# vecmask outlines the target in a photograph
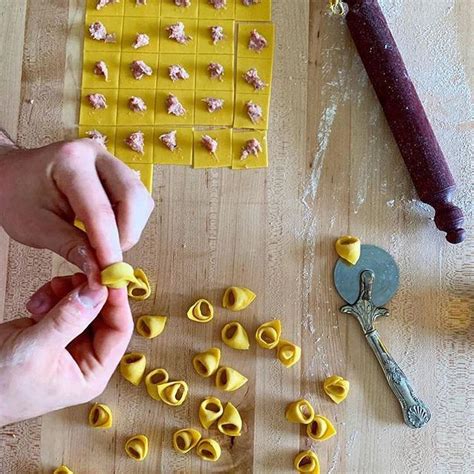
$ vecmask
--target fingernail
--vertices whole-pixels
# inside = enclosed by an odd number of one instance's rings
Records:
[[[50,305],[50,298],[46,294],[42,293],[37,294],[32,296],[26,305],[28,310],[32,313],[39,313],[44,312],[48,310]]]
[[[104,301],[106,292],[102,286],[100,289],[91,288],[86,284],[79,289],[78,298],[80,302],[84,307],[89,308],[94,308],[101,304]]]

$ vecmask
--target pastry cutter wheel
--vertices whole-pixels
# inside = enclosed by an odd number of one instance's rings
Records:
[[[371,245],[362,245],[360,258],[356,264],[352,265],[340,258],[335,265],[334,274],[334,283],[339,294],[348,304],[342,307],[339,311],[355,316],[361,325],[367,341],[382,368],[388,383],[401,405],[405,423],[412,428],[420,428],[430,421],[431,414],[428,408],[415,394],[407,377],[392,357],[382,342],[379,333],[374,327],[375,320],[381,316],[389,316],[389,311],[382,306],[390,300],[397,291],[399,284],[399,272],[398,267],[391,255],[381,248]]]

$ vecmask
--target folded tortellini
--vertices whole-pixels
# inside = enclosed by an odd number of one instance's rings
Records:
[[[62,465],[58,467],[53,471],[53,474],[74,474],[72,470],[67,467],[66,465]]]
[[[316,441],[324,441],[330,438],[336,434],[336,431],[332,423],[325,417],[321,415],[315,415],[312,421],[308,424],[307,429],[307,433],[310,438]]]
[[[232,368],[228,367],[222,367],[218,369],[216,375],[216,379],[215,381],[217,388],[229,392],[234,391],[242,387],[248,380],[246,377],[236,370]]]
[[[221,357],[221,352],[219,348],[213,347],[201,353],[196,354],[193,358],[192,362],[195,370],[200,376],[204,377],[208,377],[214,374],[218,369]]]
[[[173,434],[172,444],[174,449],[178,452],[183,454],[187,453],[191,450],[197,445],[201,438],[201,433],[197,430],[193,428],[185,428],[177,431]]]
[[[271,320],[259,326],[256,332],[256,340],[260,347],[267,349],[271,349],[275,348],[278,344],[280,340],[282,328],[280,320]]]
[[[300,399],[293,402],[288,405],[285,412],[285,416],[287,420],[293,423],[308,424],[313,420],[315,413],[313,408],[309,401],[305,399]]]
[[[187,316],[190,320],[201,323],[205,323],[209,322],[213,319],[214,315],[214,309],[211,303],[204,299],[199,299],[191,306],[187,313]]]
[[[248,350],[250,346],[248,334],[244,328],[238,321],[233,321],[228,323],[222,328],[221,333],[221,337],[224,343],[228,346],[235,349],[242,350]]]
[[[127,440],[125,444],[125,451],[128,456],[133,459],[137,461],[143,461],[146,457],[148,453],[149,442],[147,436],[143,435],[135,435]]]
[[[208,438],[203,438],[198,444],[196,449],[199,457],[206,461],[216,462],[220,458],[221,454],[221,448],[218,442],[212,439]]]
[[[105,404],[95,403],[91,408],[89,412],[88,419],[89,425],[95,428],[100,429],[107,429],[112,427],[113,418],[112,413],[109,407]]]
[[[280,339],[277,348],[277,356],[280,361],[284,366],[289,368],[295,364],[300,360],[301,356],[301,348],[293,343],[286,340]]]
[[[106,267],[101,273],[101,280],[102,284],[110,288],[119,288],[128,287],[127,291],[129,296],[133,299],[138,300],[145,300],[150,296],[151,292],[150,284],[146,275],[142,269],[138,268],[134,270],[132,266],[124,262],[119,262]]]
[[[164,330],[167,320],[167,316],[149,315],[141,315],[137,320],[136,325],[136,329],[137,333],[143,337],[148,339],[152,339],[160,335]]]
[[[168,382],[169,378],[169,374],[165,369],[161,368],[157,368],[148,373],[145,378],[145,384],[147,392],[150,396],[152,398],[156,400],[161,400],[161,399],[158,393],[158,385]]]
[[[317,456],[314,452],[310,450],[300,452],[295,458],[294,461],[294,466],[297,471],[303,473],[320,474],[320,467],[319,460]]]
[[[212,397],[208,397],[201,402],[199,409],[199,419],[202,425],[205,429],[209,429],[211,425],[221,417],[224,411],[222,403],[218,398],[210,396]]]
[[[241,287],[230,287],[225,290],[222,303],[223,307],[232,311],[241,311],[249,306],[253,302],[257,295],[249,289]]]
[[[359,238],[350,235],[346,235],[337,239],[335,246],[336,251],[339,256],[353,265],[355,265],[360,258],[361,248],[361,242]]]
[[[219,419],[217,425],[219,431],[224,434],[228,436],[236,437],[241,435],[242,427],[242,420],[239,412],[235,406],[230,402],[228,402],[221,417]]]
[[[188,387],[187,383],[181,380],[182,381],[175,381],[163,383],[157,385],[158,394],[161,400],[168,405],[173,406],[179,406],[183,404],[186,399],[188,392]]]
[[[139,385],[140,384],[144,374],[146,366],[146,356],[142,353],[136,352],[132,352],[124,355],[121,360],[119,369],[122,376],[131,383],[135,385]]]
[[[347,396],[349,392],[350,383],[346,380],[340,376],[334,375],[325,379],[323,386],[324,392],[337,404],[341,403]]]

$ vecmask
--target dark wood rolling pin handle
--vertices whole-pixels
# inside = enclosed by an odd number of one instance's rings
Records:
[[[409,76],[402,58],[377,0],[344,0],[348,7],[346,21],[354,42],[385,113],[388,122],[410,174],[420,199],[435,209],[435,223],[437,228],[447,233],[446,239],[452,243],[462,242],[466,236],[463,227],[464,218],[462,210],[452,203],[452,196],[456,186],[455,182],[414,86]]]

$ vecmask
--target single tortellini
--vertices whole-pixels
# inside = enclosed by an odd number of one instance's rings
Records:
[[[74,474],[72,470],[67,467],[66,465],[62,465],[58,467],[53,471],[53,474]]]
[[[161,400],[168,405],[173,406],[179,406],[183,404],[186,399],[188,392],[188,387],[187,383],[181,380],[182,381],[175,381],[163,383],[157,385],[158,394]]]
[[[224,343],[228,346],[235,349],[240,350],[248,350],[250,346],[248,334],[244,328],[238,321],[233,321],[224,325],[221,331],[221,337]]]
[[[288,405],[285,412],[285,416],[287,420],[293,423],[308,424],[313,420],[315,413],[313,408],[309,401],[304,399],[300,399],[293,402]]]
[[[253,302],[257,295],[249,289],[241,287],[230,287],[225,290],[223,297],[223,307],[232,311],[241,311],[249,306]]]
[[[246,377],[236,370],[232,368],[228,367],[222,367],[218,369],[216,375],[216,379],[215,381],[217,388],[229,392],[234,391],[242,387],[248,380]]]
[[[137,461],[143,461],[146,457],[148,453],[149,442],[147,436],[143,435],[135,435],[127,440],[125,444],[125,450],[127,455],[131,458]]]
[[[323,384],[323,388],[326,394],[337,404],[341,403],[347,396],[349,392],[350,383],[346,380],[340,376],[334,375],[325,379]]]
[[[101,281],[103,285],[113,289],[128,287],[127,291],[129,296],[133,299],[140,300],[145,300],[150,296],[151,290],[147,276],[142,269],[138,268],[134,270],[132,266],[124,262],[119,262],[106,267],[101,273]]]
[[[206,461],[216,462],[220,458],[221,454],[221,448],[218,442],[212,439],[204,438],[198,444],[196,449],[199,457]]]
[[[219,431],[224,434],[228,436],[236,437],[241,435],[242,427],[242,420],[239,412],[235,406],[230,402],[228,402],[221,417],[219,419],[217,425]]]
[[[146,356],[142,353],[136,352],[132,352],[124,355],[120,362],[120,373],[126,380],[135,385],[139,385],[140,384],[144,374],[146,366]]]
[[[112,427],[113,418],[112,413],[110,409],[107,405],[103,404],[95,403],[91,408],[89,412],[88,419],[89,425],[95,428],[102,429],[107,429]]]
[[[360,257],[361,249],[361,242],[359,238],[348,235],[346,235],[337,239],[335,246],[337,254],[342,258],[347,261],[353,265],[356,264]]]
[[[204,299],[200,299],[191,306],[187,313],[187,316],[190,320],[201,323],[205,323],[209,322],[213,319],[214,315],[214,309],[211,303]]]
[[[173,434],[172,444],[174,449],[178,452],[183,454],[187,453],[191,450],[197,445],[201,438],[201,433],[197,430],[193,428],[185,428],[177,431]]]
[[[301,356],[301,348],[293,343],[286,340],[280,339],[277,348],[277,356],[280,361],[284,366],[288,368],[294,365],[300,360]]]
[[[218,369],[221,357],[221,352],[219,348],[212,347],[208,350],[201,353],[196,354],[193,358],[192,362],[195,370],[200,376],[204,377],[208,377],[214,374]]]
[[[336,431],[332,423],[325,417],[321,415],[315,415],[312,421],[307,427],[307,433],[310,438],[316,441],[324,441],[330,438],[336,434]]]
[[[212,397],[208,397],[201,402],[199,409],[199,419],[202,425],[205,429],[209,429],[211,425],[221,417],[224,411],[222,403],[218,398],[210,396]]]
[[[167,316],[149,315],[141,315],[137,320],[136,325],[136,329],[137,333],[143,337],[148,339],[152,339],[160,335],[164,330],[167,320]]]
[[[294,466],[297,471],[303,473],[320,474],[320,467],[319,460],[317,456],[314,452],[310,450],[300,452],[295,458],[294,461]]]
[[[145,378],[145,384],[147,392],[150,396],[152,398],[156,400],[161,400],[161,399],[158,393],[158,385],[168,382],[169,378],[169,374],[165,369],[161,368],[157,368],[148,373]]]
[[[259,326],[256,332],[256,340],[260,347],[267,349],[271,349],[275,348],[278,344],[280,340],[282,328],[280,320],[271,320]]]

